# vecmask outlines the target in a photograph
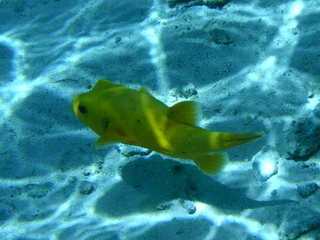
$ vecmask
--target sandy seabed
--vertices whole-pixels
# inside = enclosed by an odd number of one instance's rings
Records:
[[[170,6],[165,0],[45,0],[0,0],[0,233],[0,240],[235,240],[320,240],[319,148],[320,86],[320,2],[315,0],[288,0],[282,1],[232,0],[221,8],[211,8],[194,0]],[[253,143],[228,150],[230,161],[221,172],[213,176],[204,175],[192,162],[171,158],[140,148],[119,144],[96,149],[95,142],[97,137],[74,117],[71,102],[76,94],[88,91],[101,77],[136,89],[143,87],[160,100],[169,105],[185,100],[197,100],[202,110],[200,126],[210,130],[238,132],[265,131],[265,137]]]

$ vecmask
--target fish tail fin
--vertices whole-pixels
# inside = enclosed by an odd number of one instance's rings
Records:
[[[193,160],[200,169],[204,172],[208,174],[212,174],[216,173],[223,168],[228,161],[228,157],[226,153],[217,153],[215,154],[211,154],[196,156]]]
[[[217,151],[224,150],[240,145],[248,143],[257,139],[263,136],[263,133],[261,132],[246,133],[242,134],[237,133],[219,132],[211,132],[210,142],[213,149],[213,151]]]

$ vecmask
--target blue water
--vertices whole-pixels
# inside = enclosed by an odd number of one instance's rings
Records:
[[[319,170],[320,48],[319,42],[320,2],[315,0],[260,1],[256,0],[232,0],[217,6],[194,0],[179,2],[160,0],[27,0],[0,0],[0,240],[226,240],[230,239],[249,240],[320,240]],[[77,120],[72,111],[71,100],[78,94],[88,91],[102,77],[135,89],[144,87],[154,96],[170,106],[180,101],[191,100],[199,102],[201,109],[200,126],[215,131],[241,132],[264,131],[265,137],[253,143],[229,150],[229,163],[220,173],[211,176],[204,174],[191,161],[175,159],[140,148],[119,144],[96,148],[95,143],[97,136]]]

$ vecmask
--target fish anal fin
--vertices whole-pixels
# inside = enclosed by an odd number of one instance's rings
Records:
[[[184,101],[176,104],[169,108],[168,114],[168,118],[178,122],[186,124],[195,126],[197,122],[198,114],[198,106],[197,102],[191,101]]]
[[[116,141],[111,141],[108,139],[102,138],[104,137],[99,137],[95,144],[97,147],[103,146],[103,145],[116,143]]]
[[[226,153],[217,153],[215,154],[207,154],[198,156],[192,159],[200,169],[204,172],[208,174],[214,174],[216,173],[223,168],[228,161],[228,158]]]

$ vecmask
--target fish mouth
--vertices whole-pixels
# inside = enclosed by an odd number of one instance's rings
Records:
[[[73,107],[73,111],[76,116],[78,117],[79,113],[78,106],[79,108],[79,96],[78,96],[74,98],[72,102]]]

